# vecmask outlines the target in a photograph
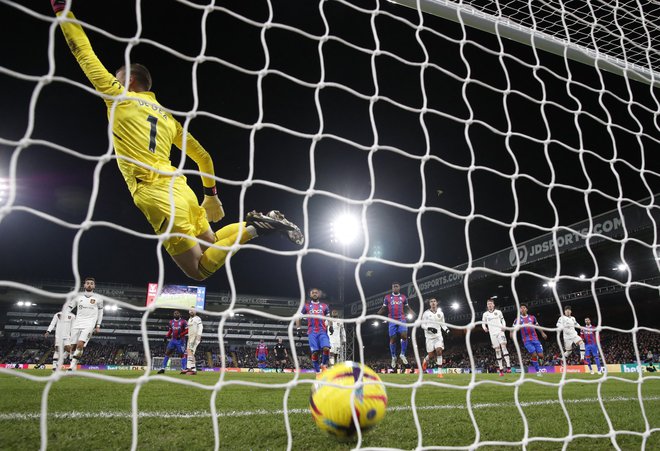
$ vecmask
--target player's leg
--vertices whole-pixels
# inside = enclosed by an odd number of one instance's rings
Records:
[[[436,345],[435,353],[436,359],[436,363],[440,368],[443,364],[443,357],[444,347],[439,345]]]
[[[171,338],[168,342],[165,352],[161,369],[158,372],[158,374],[164,374],[166,369],[169,362],[169,360],[174,350],[174,346],[173,341]]]
[[[496,359],[498,365],[499,375],[502,376],[503,374],[502,353],[498,338],[499,337],[493,336],[491,334],[491,343],[494,350],[495,351]]]
[[[83,354],[84,349],[87,344],[91,338],[94,328],[93,326],[80,331],[75,351],[72,357],[70,368],[71,371],[76,371],[78,363]]]
[[[327,333],[320,333],[318,339],[319,337],[319,345],[322,349],[322,360],[321,365],[323,370],[327,369],[329,362],[330,347],[331,347],[330,341],[329,337]]]
[[[590,374],[594,374],[594,372],[591,361],[591,347],[587,346],[585,349],[584,359],[584,363],[586,363],[590,371]]]
[[[501,332],[498,337],[499,342],[502,350],[502,354],[506,365],[506,369],[507,373],[511,373],[511,368],[509,352],[508,352],[506,336],[505,336],[504,332]]]
[[[573,345],[572,341],[564,339],[564,352],[563,354],[566,359],[567,359],[571,356],[572,352],[572,349]]]
[[[401,352],[399,356],[399,357],[404,365],[407,365],[408,363],[406,356],[407,346],[408,342],[407,327],[403,326],[398,326],[399,331],[401,339]]]
[[[578,337],[576,341],[580,351],[580,357],[581,361],[583,361],[585,357],[585,345],[583,341]]]
[[[317,374],[321,371],[319,359],[319,351],[321,351],[321,347],[318,338],[318,334],[310,333],[308,336],[308,340],[311,353],[311,358],[314,370]]]
[[[71,345],[69,340],[68,339],[63,343],[65,343],[64,348],[64,353],[62,359],[62,363],[64,364],[71,354]]]
[[[187,370],[188,366],[187,361],[188,363],[188,347],[183,338],[178,341],[177,350],[178,353],[181,357],[181,366],[182,370],[185,369]],[[194,355],[194,351],[193,349],[193,353]]]
[[[60,354],[59,349],[60,351],[60,347],[58,344],[56,339],[55,347],[54,345],[53,360],[53,365],[52,370],[55,371],[58,369],[58,366]]]
[[[391,357],[391,367],[396,369],[397,357],[396,353],[397,349],[396,343],[397,337],[397,327],[395,324],[389,323],[388,329],[389,337],[389,345]]]

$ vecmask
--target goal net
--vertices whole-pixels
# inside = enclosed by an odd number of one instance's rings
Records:
[[[272,379],[257,371],[240,379],[228,373],[227,355],[237,362],[242,354],[228,350],[224,339],[242,314],[282,331],[262,337],[283,337],[295,370],[311,366],[306,348],[296,346],[295,323],[310,286],[321,286],[343,312],[351,358],[383,371],[390,404],[383,424],[346,445],[358,449],[473,449],[481,447],[631,449],[660,447],[660,379],[646,369],[657,367],[660,333],[657,314],[660,286],[660,247],[658,236],[660,177],[660,137],[658,85],[660,78],[659,6],[657,2],[549,1],[350,0],[217,2],[136,0],[102,7],[96,2],[67,3],[108,70],[137,62],[150,67],[159,101],[212,155],[227,222],[242,221],[249,210],[280,209],[307,234],[302,249],[271,238],[234,246],[225,266],[206,282],[208,292],[228,290],[227,301],[201,312],[207,333],[221,369],[213,381],[154,374],[163,361],[152,358],[154,308],[137,299],[107,291],[103,300],[132,314],[146,368],[140,376],[90,372],[41,374],[0,367],[3,381],[17,377],[37,388],[38,402],[5,399],[0,421],[16,432],[9,448],[39,439],[42,450],[107,439],[108,447],[163,447],[165,437],[153,432],[169,425],[191,433],[169,445],[221,449],[327,449],[308,417],[308,395],[314,380],[298,372]],[[102,100],[76,65],[49,5],[17,0],[0,0],[1,38],[0,75],[4,88],[0,129],[0,290],[19,290],[60,304],[74,296],[30,281],[56,278],[79,282],[88,274],[136,284],[184,278],[162,247],[167,234],[155,236],[132,201],[120,175]],[[409,324],[408,365],[394,365],[405,374],[391,374],[386,317],[376,314],[392,281],[400,281],[415,313]],[[569,302],[581,327],[588,315],[596,329],[603,374],[589,375],[578,345],[567,353],[556,323]],[[420,315],[436,297],[452,334],[445,338],[444,361],[427,373],[420,371],[427,353]],[[482,330],[487,298],[493,298],[505,317],[509,374],[500,377],[489,335]],[[523,303],[540,320],[534,331],[548,334],[540,371],[530,371],[531,356],[514,321]],[[357,218],[355,243],[337,245],[330,237],[329,224],[348,211]],[[200,172],[188,155],[172,151],[173,166],[201,196]],[[239,295],[254,292],[299,299],[286,312],[266,304],[236,302]],[[23,323],[27,313],[4,333],[31,327],[42,336],[45,327]],[[82,423],[64,439],[71,418]],[[5,309],[17,300],[3,296]]]

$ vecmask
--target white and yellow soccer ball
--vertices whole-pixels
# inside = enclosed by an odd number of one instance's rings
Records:
[[[385,416],[388,399],[385,387],[378,375],[370,368],[357,362],[349,362],[336,363],[331,369],[325,371],[320,379],[314,384],[310,397],[310,409],[315,423],[320,429],[338,437],[352,437],[358,432],[352,413],[354,409],[358,421],[360,430],[364,432],[376,426]],[[353,409],[351,404],[351,398],[353,398]]]

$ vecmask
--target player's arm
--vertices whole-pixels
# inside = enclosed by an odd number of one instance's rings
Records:
[[[201,318],[198,323],[198,331],[197,329],[198,340],[201,341],[202,334],[203,330],[203,324],[201,320]]]
[[[484,313],[482,316],[482,327],[484,331],[484,332],[488,332],[487,320],[486,316],[486,312],[484,312]]]
[[[63,21],[60,26],[70,50],[88,79],[97,91],[112,96],[120,95],[123,91],[123,86],[102,64],[94,52],[90,42],[81,25],[73,22]],[[57,17],[61,15],[65,4],[64,0],[50,0]],[[72,12],[69,12],[66,17],[74,20],[76,19]]]
[[[189,326],[188,321],[184,320],[183,321],[180,327],[183,329],[179,338],[183,338],[188,335],[189,331]]]
[[[446,324],[445,317],[443,312],[440,312],[440,323],[441,327],[445,334],[449,334],[450,332],[450,330]]]
[[[511,339],[514,339],[515,337],[515,333],[516,333],[514,329],[512,329],[509,334]],[[518,319],[520,318],[517,318],[513,321],[512,326],[513,327],[514,327],[519,323]]]
[[[47,330],[44,335],[44,337],[48,337],[48,336],[55,328],[59,319],[58,316],[58,314],[54,314],[53,318],[47,329]]]
[[[542,329],[538,329],[540,333],[544,340],[547,340],[547,335]],[[534,322],[537,326],[541,327],[541,326],[537,318],[535,316],[534,318]]]
[[[100,327],[102,322],[104,311],[104,304],[102,300],[99,300],[97,308],[97,319],[95,327],[96,334],[100,333]]]
[[[185,141],[185,152],[197,165],[201,174],[204,190],[204,200],[201,205],[206,211],[209,222],[216,222],[222,219],[225,215],[222,204],[217,195],[216,180],[212,177],[215,175],[213,162],[211,156],[193,136],[189,133],[184,134],[184,130],[180,122],[176,121],[176,135],[173,142],[179,149],[183,150]]]
[[[404,297],[404,305],[408,314],[410,315],[414,318],[416,315],[416,314],[409,305],[408,302],[407,297]]]
[[[330,313],[329,308],[326,304],[323,311],[324,316],[327,318],[325,321],[327,329],[330,335],[334,334],[334,329],[332,321],[329,320],[330,316]]]

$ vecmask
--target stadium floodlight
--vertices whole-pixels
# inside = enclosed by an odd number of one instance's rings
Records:
[[[339,243],[346,246],[356,240],[360,233],[360,221],[353,215],[345,213],[338,216],[335,221],[331,222],[331,242],[335,243]]]
[[[413,315],[409,313],[409,314],[406,315],[406,318],[410,320],[411,319],[413,318]]]
[[[625,263],[622,263],[618,265],[617,266],[616,268],[613,269],[620,271],[625,271],[629,268],[628,267]]]
[[[379,325],[379,320],[378,322],[377,320],[373,322],[373,326],[375,327],[378,327]]]
[[[580,274],[579,277],[581,279],[585,279],[586,277],[586,275],[584,274]]]
[[[24,306],[25,303],[22,301],[18,301],[17,304],[19,306]]]
[[[460,306],[458,302],[453,302],[450,306],[451,309],[455,311],[460,309]]]

